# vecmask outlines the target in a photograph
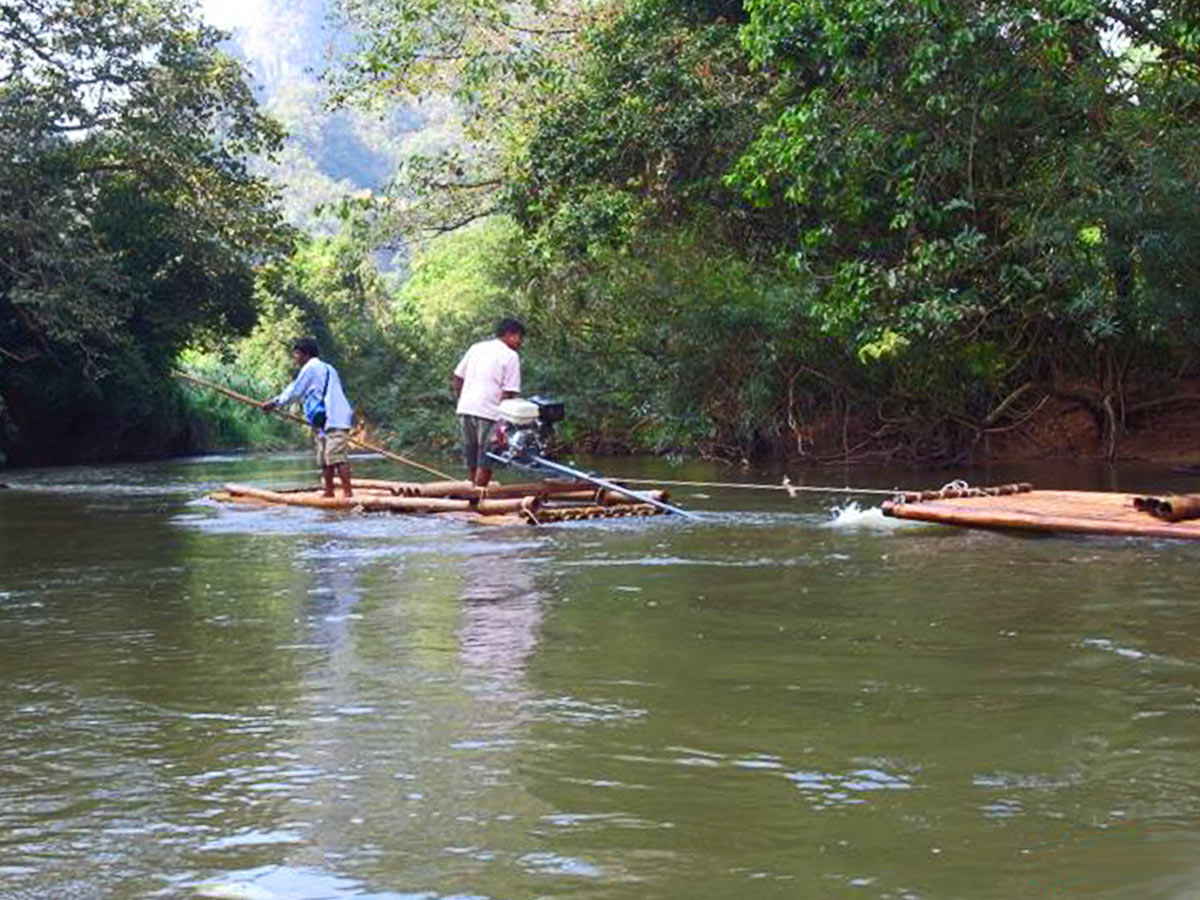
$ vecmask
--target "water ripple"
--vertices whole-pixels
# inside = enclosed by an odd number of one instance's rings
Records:
[[[531,702],[527,705],[537,719],[577,724],[596,722],[628,721],[643,718],[648,714],[645,709],[628,707],[615,702],[585,700],[573,697],[553,697]]]
[[[914,786],[910,776],[889,773],[878,769],[866,768],[843,773],[835,773],[812,770],[789,772],[784,776],[800,790],[811,797],[814,807],[818,809],[865,804],[868,800],[863,794],[880,791],[911,790]]]

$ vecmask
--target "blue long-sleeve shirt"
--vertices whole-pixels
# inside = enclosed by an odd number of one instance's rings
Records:
[[[285,388],[274,401],[280,406],[287,406],[294,401],[319,400],[325,390],[326,428],[350,429],[352,422],[353,411],[344,392],[339,376],[335,368],[316,356],[308,360],[300,370],[294,381]],[[326,389],[326,376],[328,372],[328,385]]]

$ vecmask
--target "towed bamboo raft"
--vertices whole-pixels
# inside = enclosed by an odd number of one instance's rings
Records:
[[[663,514],[661,509],[616,492],[595,488],[586,482],[570,481],[545,481],[509,485],[495,484],[482,489],[467,481],[400,482],[355,478],[352,482],[353,495],[328,497],[318,488],[272,490],[234,483],[225,484],[222,490],[210,496],[215,501],[242,505],[297,506],[337,510],[416,514],[455,513],[466,515],[488,524],[539,524],[590,519],[637,517]],[[666,490],[640,491],[644,497],[665,501],[668,496]]]
[[[1172,521],[1152,513],[1146,497],[1131,494],[1088,491],[1034,490],[1029,484],[1002,486],[1006,490],[988,489],[946,490],[903,495],[883,504],[883,514],[894,518],[986,529],[1010,529],[1040,532],[1200,540],[1200,519]]]

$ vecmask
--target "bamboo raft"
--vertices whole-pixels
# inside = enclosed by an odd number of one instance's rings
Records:
[[[1193,495],[1158,497],[1148,497],[1122,493],[1081,491],[1034,490],[1031,485],[1021,484],[994,488],[936,491],[902,495],[883,504],[883,514],[895,518],[977,528],[1099,535],[1200,540],[1200,519],[1172,518],[1184,514],[1200,514],[1200,501]]]
[[[482,489],[467,481],[403,482],[367,479],[352,479],[353,496],[326,497],[318,487],[271,490],[231,482],[209,497],[214,501],[246,506],[295,506],[376,513],[434,514],[459,514],[486,524],[541,524],[592,519],[638,517],[664,514],[660,508],[616,492],[599,489],[583,481],[550,480],[521,484],[494,484]],[[665,490],[640,491],[644,497],[664,502],[668,496]]]

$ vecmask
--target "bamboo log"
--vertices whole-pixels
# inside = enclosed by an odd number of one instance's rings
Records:
[[[1200,518],[1200,494],[1189,494],[1185,495],[1168,495],[1160,497],[1134,497],[1134,507],[1161,519],[1172,522]]]
[[[938,490],[914,491],[900,492],[897,497],[905,502],[919,502],[970,497],[1007,496],[1015,494],[1032,492],[1033,486],[1029,483],[1012,483],[1002,485],[986,487],[945,487]]]
[[[475,517],[474,521],[478,524],[492,526],[507,526],[537,524],[524,516],[526,514],[498,514],[492,515]]]
[[[242,493],[232,494],[227,489],[210,493],[209,499],[224,502],[251,502],[268,505],[308,505],[299,503],[285,504],[280,500],[272,498],[255,497]],[[286,497],[303,499],[323,496],[323,489],[319,486],[298,488],[288,488],[276,490],[266,489],[261,489],[273,495],[277,494]],[[389,492],[359,488],[354,489],[354,498],[386,498],[394,496]]]
[[[555,500],[570,501],[589,501],[593,504],[598,503],[605,506],[640,504],[642,501],[630,496],[613,491],[598,489],[570,491],[552,495]],[[669,500],[669,492],[664,490],[650,490],[648,491],[638,491],[642,495],[663,502]]]
[[[355,491],[366,489],[386,491],[389,494],[395,496],[399,495],[399,489],[407,487],[416,483],[386,480],[358,478],[356,477],[352,479],[352,486]]]
[[[546,507],[522,513],[525,518],[535,524],[607,518],[639,517],[660,515],[664,514],[662,510],[649,504],[628,504],[630,505],[607,506]]]
[[[546,497],[556,497],[566,492],[578,490],[587,484],[579,481],[547,479],[533,482],[506,484],[494,483],[480,490],[483,496],[495,498],[500,497],[535,495]]]
[[[483,490],[482,496],[491,497],[522,495],[535,495],[556,500],[569,501],[589,501],[594,504],[613,505],[627,505],[641,502],[627,495],[593,486],[586,482],[567,480],[544,480],[539,482],[505,485],[490,485]],[[662,490],[648,490],[637,492],[648,497],[665,502],[669,497],[669,492]]]
[[[547,480],[538,482],[511,484],[494,483],[480,489],[468,481],[407,482],[354,478],[351,483],[355,490],[361,487],[388,491],[396,496],[437,496],[498,499],[534,495],[549,497],[579,491],[584,482]],[[587,491],[587,498],[595,497],[595,489]]]
[[[489,515],[536,511],[541,502],[535,497],[529,497],[493,500],[489,499],[471,500],[436,497],[359,496],[345,497],[341,496],[327,497],[318,493],[278,492],[236,484],[226,484],[223,491],[235,498],[246,497],[261,501],[283,505],[335,509],[361,509],[369,511],[384,511],[418,513],[453,512],[472,512]]]
[[[495,483],[480,489],[467,480],[459,481],[405,482],[398,481],[356,478],[351,481],[353,489],[385,492],[398,497],[447,497],[471,499],[478,498],[495,499],[532,496],[568,501],[587,501],[604,505],[627,505],[642,502],[627,495],[590,486],[585,482],[569,480],[545,480],[537,482],[510,484]],[[669,492],[662,490],[649,490],[637,492],[647,497],[664,502],[669,498]]]
[[[352,485],[354,496],[392,497],[397,495],[389,489],[360,485],[357,481]],[[323,487],[319,484],[306,487],[275,489],[275,493],[286,494],[304,494],[323,493]]]
[[[383,491],[393,496],[404,497],[449,497],[462,495],[475,496],[479,490],[468,480],[454,481],[408,482],[402,482],[367,479],[352,479],[352,486],[355,490],[362,489]]]

